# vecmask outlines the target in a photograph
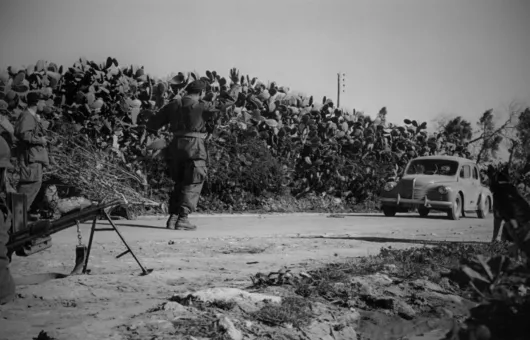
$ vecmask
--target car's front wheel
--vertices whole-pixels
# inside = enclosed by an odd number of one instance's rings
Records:
[[[422,206],[423,207],[418,207],[418,212],[420,216],[420,217],[424,217],[428,216],[428,215],[430,211],[430,209]]]
[[[390,217],[395,216],[397,211],[398,210],[394,207],[388,206],[383,206],[382,209],[385,216]]]
[[[460,194],[457,194],[453,202],[452,208],[448,211],[448,217],[452,220],[459,220],[461,216],[462,208],[462,198]]]
[[[486,197],[486,198],[477,211],[477,217],[481,219],[482,219],[486,218],[491,210],[491,199],[490,197]]]

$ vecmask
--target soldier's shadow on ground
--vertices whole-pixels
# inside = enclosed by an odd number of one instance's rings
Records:
[[[424,217],[417,215],[396,215],[392,217],[388,217],[383,215],[384,214],[379,215],[365,214],[344,214],[339,216],[350,217],[366,217],[375,218],[388,219],[397,218],[420,219],[443,220],[452,221],[445,214],[429,215]],[[467,214],[466,217],[461,217],[467,219],[478,219],[477,215],[471,214],[472,215]],[[340,217],[338,216],[331,215],[327,217]]]
[[[384,243],[404,243],[419,244],[430,245],[453,244],[487,244],[490,242],[470,241],[438,241],[430,240],[414,239],[398,238],[376,237],[371,237],[342,236],[331,236],[310,235],[306,236],[291,237],[294,238],[303,238],[316,239],[321,238],[325,239],[346,240],[363,241],[367,242]]]
[[[113,221],[114,225],[119,228],[120,227],[132,227],[141,228],[156,229],[163,230],[165,229],[170,230],[163,226],[146,225],[140,224],[118,223],[116,221]],[[105,221],[101,221],[97,224],[108,226],[111,224]]]

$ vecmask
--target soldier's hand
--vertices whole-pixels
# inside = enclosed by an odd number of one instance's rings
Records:
[[[47,138],[43,136],[42,138],[41,136],[41,141],[44,146],[46,146],[48,143]]]

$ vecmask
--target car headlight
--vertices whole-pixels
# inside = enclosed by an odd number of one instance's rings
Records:
[[[445,186],[441,186],[438,188],[438,192],[441,194],[447,194],[450,190],[450,188]]]
[[[395,182],[389,182],[385,184],[384,189],[386,191],[390,191],[398,184]]]

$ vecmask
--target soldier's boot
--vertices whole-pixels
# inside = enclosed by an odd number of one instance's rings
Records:
[[[185,208],[182,208],[177,221],[175,229],[178,230],[196,230],[198,226],[191,224],[188,218],[189,211]]]
[[[176,227],[177,222],[179,218],[179,215],[177,214],[171,214],[166,224],[166,228],[174,230]]]

